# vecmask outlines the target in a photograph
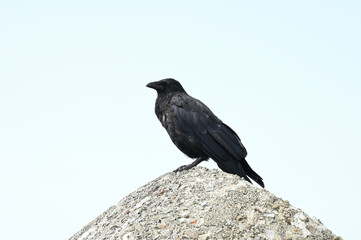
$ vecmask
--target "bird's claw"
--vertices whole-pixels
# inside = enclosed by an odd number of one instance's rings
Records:
[[[187,165],[182,165],[184,166],[181,166],[174,170],[173,172],[178,172],[190,169],[191,168]]]

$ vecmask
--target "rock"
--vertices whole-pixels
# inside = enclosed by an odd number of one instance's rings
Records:
[[[266,190],[252,185],[235,175],[228,174],[218,170],[211,170],[201,167],[196,167],[191,170],[177,173],[168,173],[154,180],[125,197],[117,204],[111,207],[73,236],[69,240],[128,239],[254,239],[342,239],[323,226],[317,218],[311,218],[301,210],[294,207],[287,201],[278,198]]]
[[[191,239],[198,239],[198,234],[196,230],[192,229],[187,229],[186,231],[185,229],[185,234]]]

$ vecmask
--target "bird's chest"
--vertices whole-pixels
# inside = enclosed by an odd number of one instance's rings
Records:
[[[181,151],[187,155],[192,158],[198,157],[200,156],[199,151],[199,147],[196,141],[196,137],[191,133],[187,132],[182,129],[176,116],[173,109],[170,108],[163,112],[161,109],[156,110],[156,114],[162,125],[166,130],[169,136],[173,142]]]
[[[165,111],[160,108],[156,108],[156,113],[157,117],[161,123],[162,125],[167,131],[169,133],[173,131],[174,131],[175,128],[174,115],[173,111],[170,109],[166,111]]]
[[[173,141],[177,138],[178,138],[182,135],[182,131],[179,125],[177,117],[175,115],[174,110],[172,107],[166,106],[161,107],[161,106],[158,108],[156,108],[156,114],[163,127],[164,127],[169,135]]]

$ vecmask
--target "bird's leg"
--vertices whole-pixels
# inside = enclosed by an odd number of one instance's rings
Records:
[[[185,165],[184,165],[180,167],[175,170],[174,171],[174,172],[178,172],[191,169],[192,168],[196,166],[200,163],[205,160],[207,160],[207,158],[199,157],[200,158],[196,158],[191,164]]]

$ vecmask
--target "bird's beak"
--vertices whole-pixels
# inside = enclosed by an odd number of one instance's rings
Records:
[[[152,88],[158,91],[159,90],[163,90],[164,88],[164,86],[158,82],[152,82],[150,84],[149,82],[146,86],[146,87]]]

